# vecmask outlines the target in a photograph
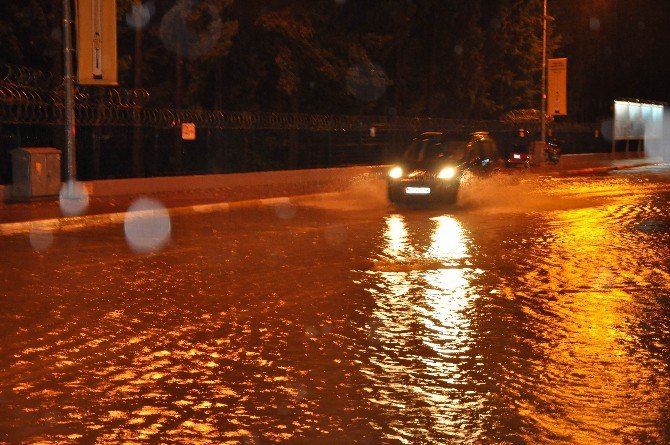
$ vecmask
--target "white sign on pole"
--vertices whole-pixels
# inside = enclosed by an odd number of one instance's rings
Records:
[[[551,115],[567,115],[567,58],[548,59],[548,82],[547,113]]]
[[[77,0],[77,24],[76,28],[77,42],[77,53],[78,83],[86,85],[118,85],[117,65],[116,0]]]

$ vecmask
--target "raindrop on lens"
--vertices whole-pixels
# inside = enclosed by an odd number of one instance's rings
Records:
[[[347,92],[362,101],[369,102],[379,99],[386,91],[389,81],[383,69],[373,63],[363,61],[350,67],[347,72],[346,79],[346,86]]]
[[[62,213],[66,216],[78,216],[83,214],[88,207],[89,201],[89,196],[85,187],[82,183],[71,180],[63,184],[59,193],[59,203]]]
[[[147,25],[150,20],[154,8],[152,4],[147,5],[143,3],[139,4],[134,3],[131,10],[127,12],[125,17],[127,25],[132,28],[136,29],[143,28]]]
[[[599,31],[600,29],[601,24],[599,19],[595,17],[591,17],[589,21],[589,26],[592,31]]]
[[[207,4],[207,13],[203,16],[207,23],[197,27],[192,24],[189,17],[199,2],[188,0],[178,0],[170,10],[164,15],[159,28],[159,35],[166,48],[181,56],[194,60],[204,54],[217,44],[223,31],[223,22],[220,16],[220,12],[214,4]]]
[[[328,245],[334,247],[342,245],[347,238],[347,231],[345,226],[337,225],[339,226],[329,226],[324,229],[324,239]]]
[[[34,250],[39,252],[45,250],[49,248],[53,242],[53,236],[51,232],[48,228],[45,227],[33,226],[29,234],[29,240],[31,245]]]
[[[603,121],[602,120],[601,126],[600,133],[605,140],[609,142],[613,141],[612,140],[613,128],[613,120],[611,119],[607,119]]]
[[[127,242],[134,252],[144,254],[154,252],[163,247],[170,238],[171,230],[171,222],[168,212],[160,202],[150,198],[143,197],[136,200],[128,209],[125,216],[124,226],[124,230]]]
[[[290,219],[294,217],[296,213],[296,208],[289,202],[282,202],[275,205],[274,208],[275,212],[279,218],[284,219]]]

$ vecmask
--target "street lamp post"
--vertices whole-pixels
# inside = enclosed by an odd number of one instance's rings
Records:
[[[547,53],[547,0],[544,0],[543,5],[543,15],[542,19],[543,27],[543,39],[542,62],[541,89],[541,104],[540,111],[541,133],[541,140],[544,144],[546,141],[546,118],[545,114],[546,106],[546,75]]]
[[[71,25],[72,22],[70,0],[63,0],[63,10],[64,56],[64,78],[65,98],[64,109],[66,137],[67,178],[69,184],[76,180],[75,138],[74,99],[73,95],[74,83],[73,79],[72,56],[73,51]]]

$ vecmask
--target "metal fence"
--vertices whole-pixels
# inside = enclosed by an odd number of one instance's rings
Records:
[[[77,127],[77,162],[79,179],[89,179],[236,172],[298,168],[308,168],[385,163],[419,132],[435,130],[463,133],[473,131],[489,131],[502,143],[512,138],[520,124],[511,122],[389,116],[360,116],[156,108],[148,106],[149,95],[146,90],[109,87],[79,87],[75,94],[75,119]],[[63,86],[51,76],[30,68],[5,65],[0,68],[0,183],[11,183],[10,150],[20,146],[49,146],[60,148],[65,146]],[[606,151],[609,146],[593,135],[598,128],[595,124],[553,123],[553,132],[564,141],[566,152],[581,152]],[[181,138],[181,123],[194,123],[197,130],[196,141],[186,141]],[[538,131],[538,123],[525,123],[525,130]]]

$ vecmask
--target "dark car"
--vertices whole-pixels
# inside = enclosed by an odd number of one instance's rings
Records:
[[[501,151],[503,155],[504,161],[506,167],[515,167],[519,166],[529,168],[532,162],[531,150],[532,138],[526,130],[522,128],[518,132],[513,139],[504,144]]]
[[[485,132],[477,132],[464,137],[450,136],[440,132],[428,132],[413,140],[406,149],[398,162],[393,165],[388,173],[388,199],[395,204],[407,204],[428,205],[453,204],[456,200],[462,177],[465,172],[480,174],[489,173],[498,168],[502,161],[495,141]]]
[[[531,160],[530,149],[527,144],[519,143],[515,143],[504,151],[504,158],[505,166],[510,167],[514,167],[519,166],[527,168],[531,166]]]

